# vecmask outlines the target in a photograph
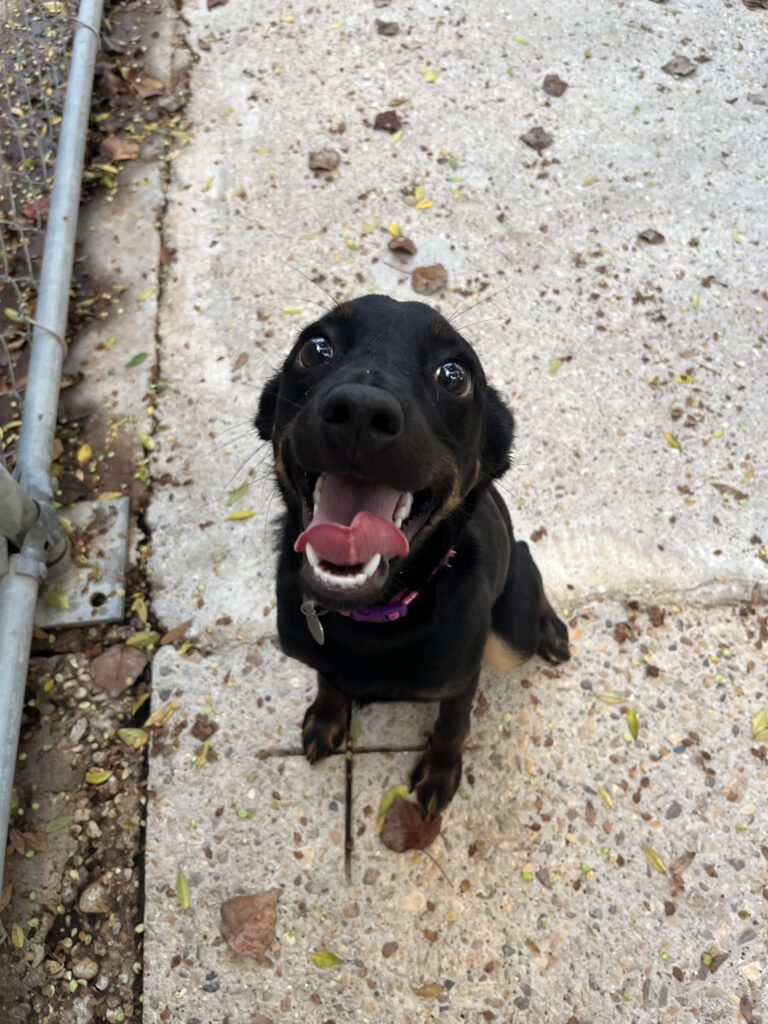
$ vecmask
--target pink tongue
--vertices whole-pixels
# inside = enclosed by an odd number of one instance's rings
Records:
[[[409,542],[402,532],[391,520],[402,492],[380,485],[371,484],[351,477],[329,474],[324,477],[318,509],[308,527],[300,535],[294,545],[295,551],[303,551],[309,542],[321,560],[337,565],[354,565],[367,563],[377,552],[383,556],[403,556],[409,552]]]

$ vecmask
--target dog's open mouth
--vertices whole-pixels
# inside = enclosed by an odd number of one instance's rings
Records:
[[[409,553],[411,539],[430,511],[431,491],[425,490],[414,494],[346,475],[324,473],[307,477],[307,492],[305,496],[305,528],[295,542],[295,551],[304,552],[314,583],[343,597],[364,596],[379,589],[387,575],[389,561],[394,557],[403,557]]]

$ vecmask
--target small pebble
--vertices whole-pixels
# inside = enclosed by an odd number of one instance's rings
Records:
[[[72,966],[73,977],[82,979],[89,980],[97,976],[99,972],[99,965],[91,959],[85,958],[85,959],[73,961]]]

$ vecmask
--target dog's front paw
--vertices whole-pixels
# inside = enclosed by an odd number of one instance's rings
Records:
[[[553,664],[559,664],[570,659],[570,650],[567,626],[558,617],[550,606],[540,621],[540,640],[538,650],[538,654],[547,661]]]
[[[429,745],[411,773],[410,788],[414,792],[424,817],[432,819],[449,804],[459,785],[461,777],[462,762],[460,753],[450,754],[446,752],[436,753],[433,747]]]
[[[331,709],[317,706],[319,702],[315,701],[308,709],[305,715],[302,728],[302,738],[304,753],[311,764],[329,755],[344,741],[347,727],[347,708],[335,708]]]

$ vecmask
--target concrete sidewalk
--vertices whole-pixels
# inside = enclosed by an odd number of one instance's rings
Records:
[[[766,14],[734,2],[704,19],[700,5],[631,1],[605,9],[575,3],[494,5],[340,3],[276,8],[195,2],[182,7],[186,43],[198,57],[191,76],[192,140],[172,162],[161,233],[173,260],[159,302],[160,382],[152,475],[153,609],[166,629],[190,619],[198,654],[162,649],[153,662],[154,707],[175,698],[177,711],[150,761],[146,883],[145,1019],[206,1024],[300,1021],[612,1021],[768,1019],[760,993],[767,960],[766,744],[752,739],[752,717],[768,705],[767,627],[759,586],[768,580],[766,429],[768,342]],[[448,269],[448,289],[433,298],[444,314],[469,306],[457,319],[517,416],[516,462],[504,482],[519,537],[530,537],[554,604],[571,620],[575,659],[558,672],[532,662],[510,678],[483,678],[461,790],[430,853],[396,855],[380,844],[374,818],[383,792],[406,779],[435,709],[376,708],[364,710],[355,750],[312,768],[301,757],[299,725],[313,685],[310,673],[282,656],[276,644],[270,522],[277,510],[269,460],[251,425],[260,385],[325,298],[308,276],[337,298],[374,290],[412,299],[411,269],[439,262]],[[219,906],[231,897],[280,887],[275,942],[261,959],[233,953],[219,933]],[[329,148],[340,157],[332,174],[310,171],[309,154]],[[388,249],[395,224],[419,249],[407,260]],[[372,129],[376,113],[397,110],[402,136]],[[519,139],[536,126],[553,138],[540,153]],[[569,84],[562,96],[548,96],[541,84],[553,72]],[[179,909],[178,872],[189,884],[189,908]],[[342,963],[317,967],[311,954],[326,950]],[[394,36],[377,31],[377,20],[398,24]],[[633,709],[640,723],[635,740],[626,715]]]

